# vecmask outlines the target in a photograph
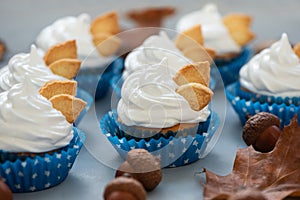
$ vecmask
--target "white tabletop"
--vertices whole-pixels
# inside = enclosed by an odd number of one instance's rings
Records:
[[[41,29],[60,17],[68,15],[77,15],[86,12],[94,16],[113,9],[118,11],[122,16],[128,9],[155,6],[172,5],[178,9],[175,16],[166,21],[165,26],[174,30],[176,22],[180,16],[201,7],[207,2],[216,2],[222,13],[237,11],[253,15],[253,30],[257,35],[256,42],[272,39],[278,39],[283,32],[288,33],[290,41],[294,43],[300,41],[300,1],[296,0],[275,1],[271,0],[251,1],[230,0],[224,1],[183,1],[176,0],[158,1],[153,2],[149,0],[141,1],[136,0],[128,2],[118,0],[114,1],[78,0],[49,0],[45,1],[33,0],[12,0],[0,2],[0,38],[6,42],[9,51],[4,60],[0,62],[0,66],[4,66],[10,57],[19,52],[28,52],[31,44]],[[245,145],[241,137],[241,125],[237,116],[225,98],[223,89],[216,89],[215,94],[215,104],[225,105],[223,112],[218,114],[225,120],[220,139],[211,153],[203,159],[184,167],[163,169],[163,180],[153,192],[147,194],[147,199],[202,199],[204,175],[195,175],[196,172],[200,172],[204,167],[218,174],[226,175],[231,171],[235,155],[236,149]],[[97,121],[97,117],[101,117],[110,107],[110,96],[108,93],[107,98],[97,101],[87,114],[79,126],[87,135],[87,140],[66,180],[58,186],[39,192],[19,194],[14,195],[14,200],[37,200],[70,199],[74,200],[91,199],[102,199],[102,195],[105,185],[113,178],[115,170],[99,159],[98,153],[106,153],[106,145],[103,146],[103,152],[94,152],[91,146],[91,138],[100,131]],[[129,27],[133,25],[122,18],[121,22],[123,26]]]

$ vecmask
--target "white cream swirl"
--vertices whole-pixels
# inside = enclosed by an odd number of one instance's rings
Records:
[[[56,44],[64,42],[70,40],[75,39],[77,44],[79,59],[83,61],[82,67],[98,67],[102,65],[106,64],[112,60],[112,57],[104,57],[99,54],[94,45],[92,40],[92,36],[90,32],[90,26],[91,18],[88,14],[84,13],[77,17],[73,16],[68,16],[61,18],[57,20],[52,24],[48,26],[41,31],[37,37],[36,42],[37,46],[45,52],[52,46]]]
[[[122,97],[118,104],[117,110],[118,116],[125,125],[130,126],[138,126],[154,128],[164,128],[173,126],[180,123],[196,123],[205,121],[210,114],[210,112],[207,107],[198,112],[191,109],[187,101],[180,95],[175,92],[177,86],[172,77],[171,69],[167,66],[167,61],[165,58],[161,63],[154,65],[150,65],[131,74],[125,81],[122,87],[121,94]]]
[[[0,149],[11,152],[27,152],[36,153],[45,152],[60,148],[68,145],[73,136],[72,124],[68,123],[62,113],[52,107],[52,103],[38,93],[30,79],[26,78],[24,82],[14,85],[10,90],[0,93]]]
[[[201,27],[204,38],[204,45],[209,48],[214,49],[218,55],[231,52],[235,52],[236,53],[241,51],[241,47],[236,43],[230,35],[227,29],[223,23],[221,14],[220,14],[216,5],[214,4],[206,4],[201,10],[195,11],[184,16],[178,21],[176,28],[179,33],[190,28],[198,24],[201,24]]]
[[[26,72],[38,90],[42,86],[48,81],[53,80],[63,80],[66,78],[53,74],[51,71],[45,64],[41,57],[38,54],[36,49],[34,45],[32,45],[30,54],[21,53],[16,55],[11,58],[7,66],[3,67],[0,71],[0,92],[5,91],[9,89],[14,85],[21,82],[25,79]]]
[[[289,42],[287,34],[284,33],[279,41],[275,42],[270,48],[264,50],[260,53],[255,56],[245,65],[241,68],[240,73],[240,85],[255,93],[263,95],[268,95],[284,97],[289,97],[300,96],[300,60],[294,52]]]
[[[155,35],[151,36],[144,41],[142,45],[134,50],[130,53],[128,55],[125,60],[125,69],[123,73],[123,79],[125,79],[132,73],[147,66],[159,63],[163,58],[168,58],[168,66],[176,72],[182,67],[192,62],[184,56],[181,52],[175,45],[173,41],[169,39],[169,38],[165,32],[161,31],[159,35]]]

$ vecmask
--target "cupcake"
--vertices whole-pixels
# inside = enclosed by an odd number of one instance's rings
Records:
[[[199,63],[194,65],[188,64],[178,71],[174,71],[169,65],[167,57],[157,64],[148,64],[144,67],[131,73],[125,80],[121,92],[121,99],[118,101],[116,110],[113,110],[104,115],[100,122],[100,126],[102,131],[124,159],[129,150],[136,148],[142,148],[147,150],[153,154],[160,157],[162,167],[170,166],[174,167],[188,164],[194,162],[203,156],[206,148],[211,138],[218,127],[219,121],[217,114],[212,111],[209,105],[213,92],[208,88],[210,72],[209,73],[210,65],[208,62]]]
[[[255,36],[250,30],[252,18],[247,15],[234,13],[223,16],[219,13],[217,6],[214,4],[207,4],[201,9],[188,14],[182,17],[178,22],[176,27],[177,31],[181,32],[197,24],[200,24],[203,34],[205,47],[215,51],[215,56],[214,61],[218,68],[222,77],[224,84],[226,85],[235,81],[238,79],[238,74],[241,67],[250,59],[253,54],[251,48],[247,45]]]
[[[118,68],[115,69],[115,65],[120,65],[121,60],[115,59],[114,54],[118,51],[120,44],[120,40],[115,36],[119,31],[119,25],[117,13],[113,12],[109,12],[97,17],[92,22],[90,17],[88,14],[84,13],[77,16],[67,16],[59,19],[42,30],[37,37],[36,42],[39,49],[45,51],[52,45],[70,40],[76,40],[78,48],[79,59],[83,61],[81,69],[76,79],[78,81],[79,87],[85,89],[97,99],[98,99],[104,96],[108,90],[109,86],[109,80],[113,74]]]
[[[21,82],[12,86],[9,90],[0,93],[0,106],[2,114],[0,118],[1,129],[0,134],[0,156],[0,176],[13,192],[27,192],[43,190],[54,186],[62,182],[67,176],[82,146],[85,137],[82,131],[72,125],[73,122],[87,103],[72,95],[76,90],[76,84],[71,81],[53,81],[48,83],[40,89],[40,93],[36,89],[35,84],[31,79],[27,78]]]
[[[39,55],[35,45],[32,45],[30,53],[21,53],[17,54],[10,59],[7,65],[3,67],[0,71],[0,92],[7,91],[16,84],[23,82],[25,78],[29,78],[32,82],[37,91],[41,87],[47,82],[53,80],[64,80],[73,79],[77,74],[79,70],[81,62],[77,58],[76,46],[76,42],[73,40],[55,45],[49,48],[44,58],[40,55]],[[88,104],[85,108],[84,112],[82,112],[80,117],[76,121],[78,124],[82,118],[91,105],[93,101],[93,99],[90,94],[79,88],[77,90],[77,96],[85,100]]]
[[[207,60],[211,60],[209,56],[201,45],[201,39],[202,37],[200,29],[196,26],[182,33],[177,35],[174,40],[170,39],[166,32],[162,31],[157,35],[153,35],[146,39],[141,46],[131,51],[127,56],[124,63],[124,70],[122,75],[117,76],[113,77],[111,81],[111,85],[115,93],[120,96],[121,92],[121,88],[123,81],[127,79],[128,76],[138,70],[142,69],[151,65],[156,64],[164,58],[167,58],[169,68],[172,68],[173,71],[178,71],[182,66],[190,64],[194,62],[202,61]],[[196,48],[200,54],[195,56],[195,55],[190,53],[186,53],[186,46],[192,46]],[[216,82],[214,78],[211,78],[210,85],[211,88],[214,89]]]
[[[281,127],[288,125],[291,119],[299,109],[299,100],[300,88],[298,83],[299,81],[300,66],[299,53],[300,45],[295,45],[294,50],[289,42],[287,34],[284,33],[279,41],[276,42],[256,55],[246,64],[241,69],[239,75],[240,77],[238,81],[226,87],[226,91],[227,97],[238,114],[242,123],[245,124],[247,117],[263,111],[272,113],[280,118]]]

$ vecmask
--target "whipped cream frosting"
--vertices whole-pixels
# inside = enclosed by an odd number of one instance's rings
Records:
[[[28,152],[37,153],[49,151],[63,147],[69,144],[73,136],[72,124],[68,123],[60,111],[53,108],[51,102],[39,94],[34,85],[29,78],[25,78],[24,82],[14,85],[10,90],[0,93],[0,149],[3,150],[13,152]]]
[[[232,52],[237,53],[241,51],[241,47],[236,43],[230,35],[226,27],[223,23],[221,14],[220,14],[216,5],[214,4],[206,4],[201,10],[195,11],[184,16],[178,21],[176,28],[179,33],[201,23],[201,27],[204,38],[204,46],[215,50],[217,54],[221,54],[228,53]]]
[[[253,92],[258,94],[285,97],[291,97],[300,95],[300,60],[294,52],[289,42],[287,34],[284,33],[279,41],[275,42],[271,47],[264,50],[260,53],[255,56],[245,65],[241,68],[240,73],[240,84],[245,88]]]
[[[125,69],[123,73],[123,79],[126,79],[129,75],[135,71],[148,66],[159,63],[163,58],[168,58],[167,60],[169,68],[173,69],[175,73],[182,67],[192,62],[184,56],[181,52],[175,45],[175,44],[168,36],[163,30],[157,35],[153,35],[146,39],[141,46],[137,48],[130,53],[128,55],[125,60]]]
[[[52,24],[43,29],[37,37],[36,42],[37,46],[45,52],[52,46],[56,44],[64,42],[70,40],[75,39],[76,41],[79,58],[82,62],[82,67],[99,67],[99,65],[103,65],[109,63],[112,59],[112,57],[105,57],[100,55],[96,49],[94,45],[92,40],[92,36],[90,32],[90,28],[91,18],[89,14],[83,13],[77,17],[73,16],[68,16],[61,18],[57,20]]]
[[[124,81],[121,92],[121,97],[117,108],[118,116],[125,125],[130,126],[139,126],[153,128],[165,128],[173,126],[179,123],[196,123],[205,121],[210,114],[208,107],[206,107],[200,111],[195,111],[191,109],[187,101],[180,95],[174,91],[178,87],[173,80],[173,77],[166,58],[163,61],[158,64],[148,66],[134,72]]]
[[[30,54],[21,53],[16,55],[11,58],[7,66],[3,67],[0,71],[0,92],[5,91],[9,89],[14,85],[21,82],[25,79],[25,73],[31,79],[33,83],[36,87],[38,89],[42,86],[48,81],[53,80],[66,80],[63,77],[53,74],[49,68],[45,64],[43,60],[40,55],[38,55],[36,47],[32,44]]]

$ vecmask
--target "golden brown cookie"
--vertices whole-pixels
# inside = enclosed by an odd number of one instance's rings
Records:
[[[175,39],[175,44],[178,49],[183,50],[192,46],[203,45],[204,43],[204,41],[202,33],[200,24],[195,26],[194,26],[187,30],[182,32],[183,33],[178,34],[176,38]]]
[[[60,76],[64,77],[68,79],[73,79],[78,73],[80,69],[81,61],[77,59],[65,58],[61,59],[60,59],[52,63],[48,66],[53,73]]]
[[[210,74],[210,65],[208,61],[204,62],[201,62],[193,64],[190,64],[183,67],[177,72],[173,79],[176,83],[176,84],[180,86],[189,83],[197,83],[202,84],[208,87],[209,86]]]
[[[40,87],[39,93],[46,98],[49,99],[54,96],[60,94],[68,94],[74,96],[76,95],[76,91],[77,83],[76,81],[67,80],[63,81],[64,80],[58,81],[60,80],[57,80],[53,81],[49,81],[46,83],[44,85],[41,89]]]
[[[223,17],[223,22],[224,24],[227,28],[229,32],[229,33],[233,39],[238,45],[243,46],[249,43],[255,36],[255,34],[250,30],[251,22],[252,24],[252,19],[250,16],[242,14],[229,14]]]
[[[53,107],[61,112],[66,118],[66,119],[69,123],[73,123],[77,118],[81,112],[85,107],[86,106],[86,102],[82,100],[71,95],[65,94],[59,94],[50,98],[50,100],[52,103]]]
[[[54,62],[61,59],[66,58],[76,59],[77,57],[77,50],[76,41],[74,40],[70,40],[53,46],[45,53],[44,60],[46,65],[48,66]]]
[[[293,48],[293,49],[295,53],[298,57],[299,59],[300,57],[300,43],[296,44]]]
[[[198,111],[202,110],[204,107],[208,105],[211,100],[213,93],[209,88],[201,84],[197,83],[190,83],[182,85],[180,87],[176,89],[176,92],[182,96],[186,99],[190,106],[193,110]]]
[[[200,62],[209,61],[211,64],[213,61],[214,56],[215,58],[215,51],[207,48],[205,48],[201,46],[192,46],[188,48],[187,48],[182,51],[183,55],[188,58],[194,62]]]
[[[93,36],[93,42],[97,49],[100,54],[104,56],[109,56],[115,54],[119,49],[121,45],[121,40],[117,37],[111,34],[107,33],[99,33]]]
[[[97,17],[93,20],[90,27],[90,31],[92,35],[96,35],[99,33],[109,33],[114,35],[115,34],[119,33],[119,26],[118,17],[117,13],[113,11],[114,12],[110,12]]]

